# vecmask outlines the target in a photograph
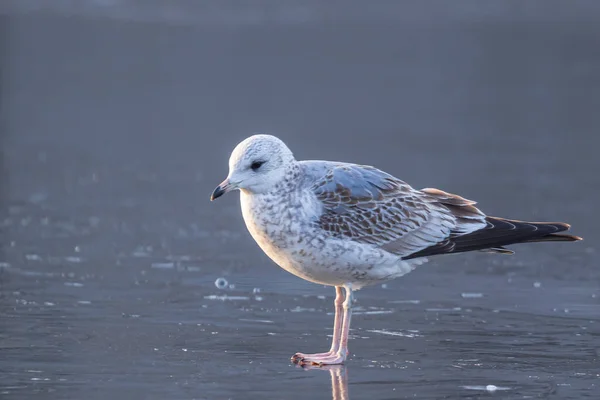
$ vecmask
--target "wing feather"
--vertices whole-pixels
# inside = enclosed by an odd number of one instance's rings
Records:
[[[373,167],[350,164],[332,164],[321,177],[314,182],[312,188],[317,198],[323,205],[323,211],[317,222],[321,229],[336,237],[344,237],[355,241],[374,245],[400,256],[407,256],[431,246],[452,246],[448,240],[452,235],[461,234],[485,226],[484,215],[474,206],[475,202],[435,189],[416,190],[404,182],[388,174]]]

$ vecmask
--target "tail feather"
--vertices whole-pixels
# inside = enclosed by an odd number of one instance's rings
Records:
[[[456,253],[471,251],[482,251],[511,254],[511,250],[503,248],[503,246],[520,243],[560,241],[577,241],[583,239],[577,236],[558,233],[569,230],[570,224],[558,222],[531,222],[492,217],[485,217],[486,227],[482,229],[466,234],[457,233],[443,242],[414,253],[403,259],[408,259],[441,254]]]

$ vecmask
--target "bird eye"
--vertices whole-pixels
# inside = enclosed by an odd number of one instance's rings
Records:
[[[254,171],[258,170],[265,162],[266,161],[254,161],[251,165],[251,169]]]

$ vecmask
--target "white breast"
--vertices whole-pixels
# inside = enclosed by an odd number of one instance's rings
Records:
[[[311,242],[319,241],[317,230],[310,223],[321,212],[310,193],[295,193],[295,198],[282,199],[267,195],[254,195],[241,191],[241,202],[242,214],[248,230],[253,238],[264,252],[280,267],[293,274],[307,280],[322,283],[316,275],[321,275],[322,267],[316,264],[317,254]]]
[[[321,211],[311,192],[306,192],[296,198],[283,200],[265,195],[254,195],[242,192],[241,197],[242,214],[249,232],[260,247],[274,262],[287,271],[306,280],[327,285],[340,285],[351,283],[358,287],[403,275],[413,269],[413,264],[400,261],[398,257],[371,245],[340,239],[336,239],[326,234],[311,222],[316,220]]]

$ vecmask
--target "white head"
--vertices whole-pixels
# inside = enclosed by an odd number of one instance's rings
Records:
[[[211,196],[211,201],[232,190],[239,189],[256,194],[265,193],[269,191],[284,178],[286,169],[295,159],[288,147],[277,137],[269,135],[260,134],[249,137],[238,144],[233,151],[229,160],[229,173],[227,179],[216,188]]]

